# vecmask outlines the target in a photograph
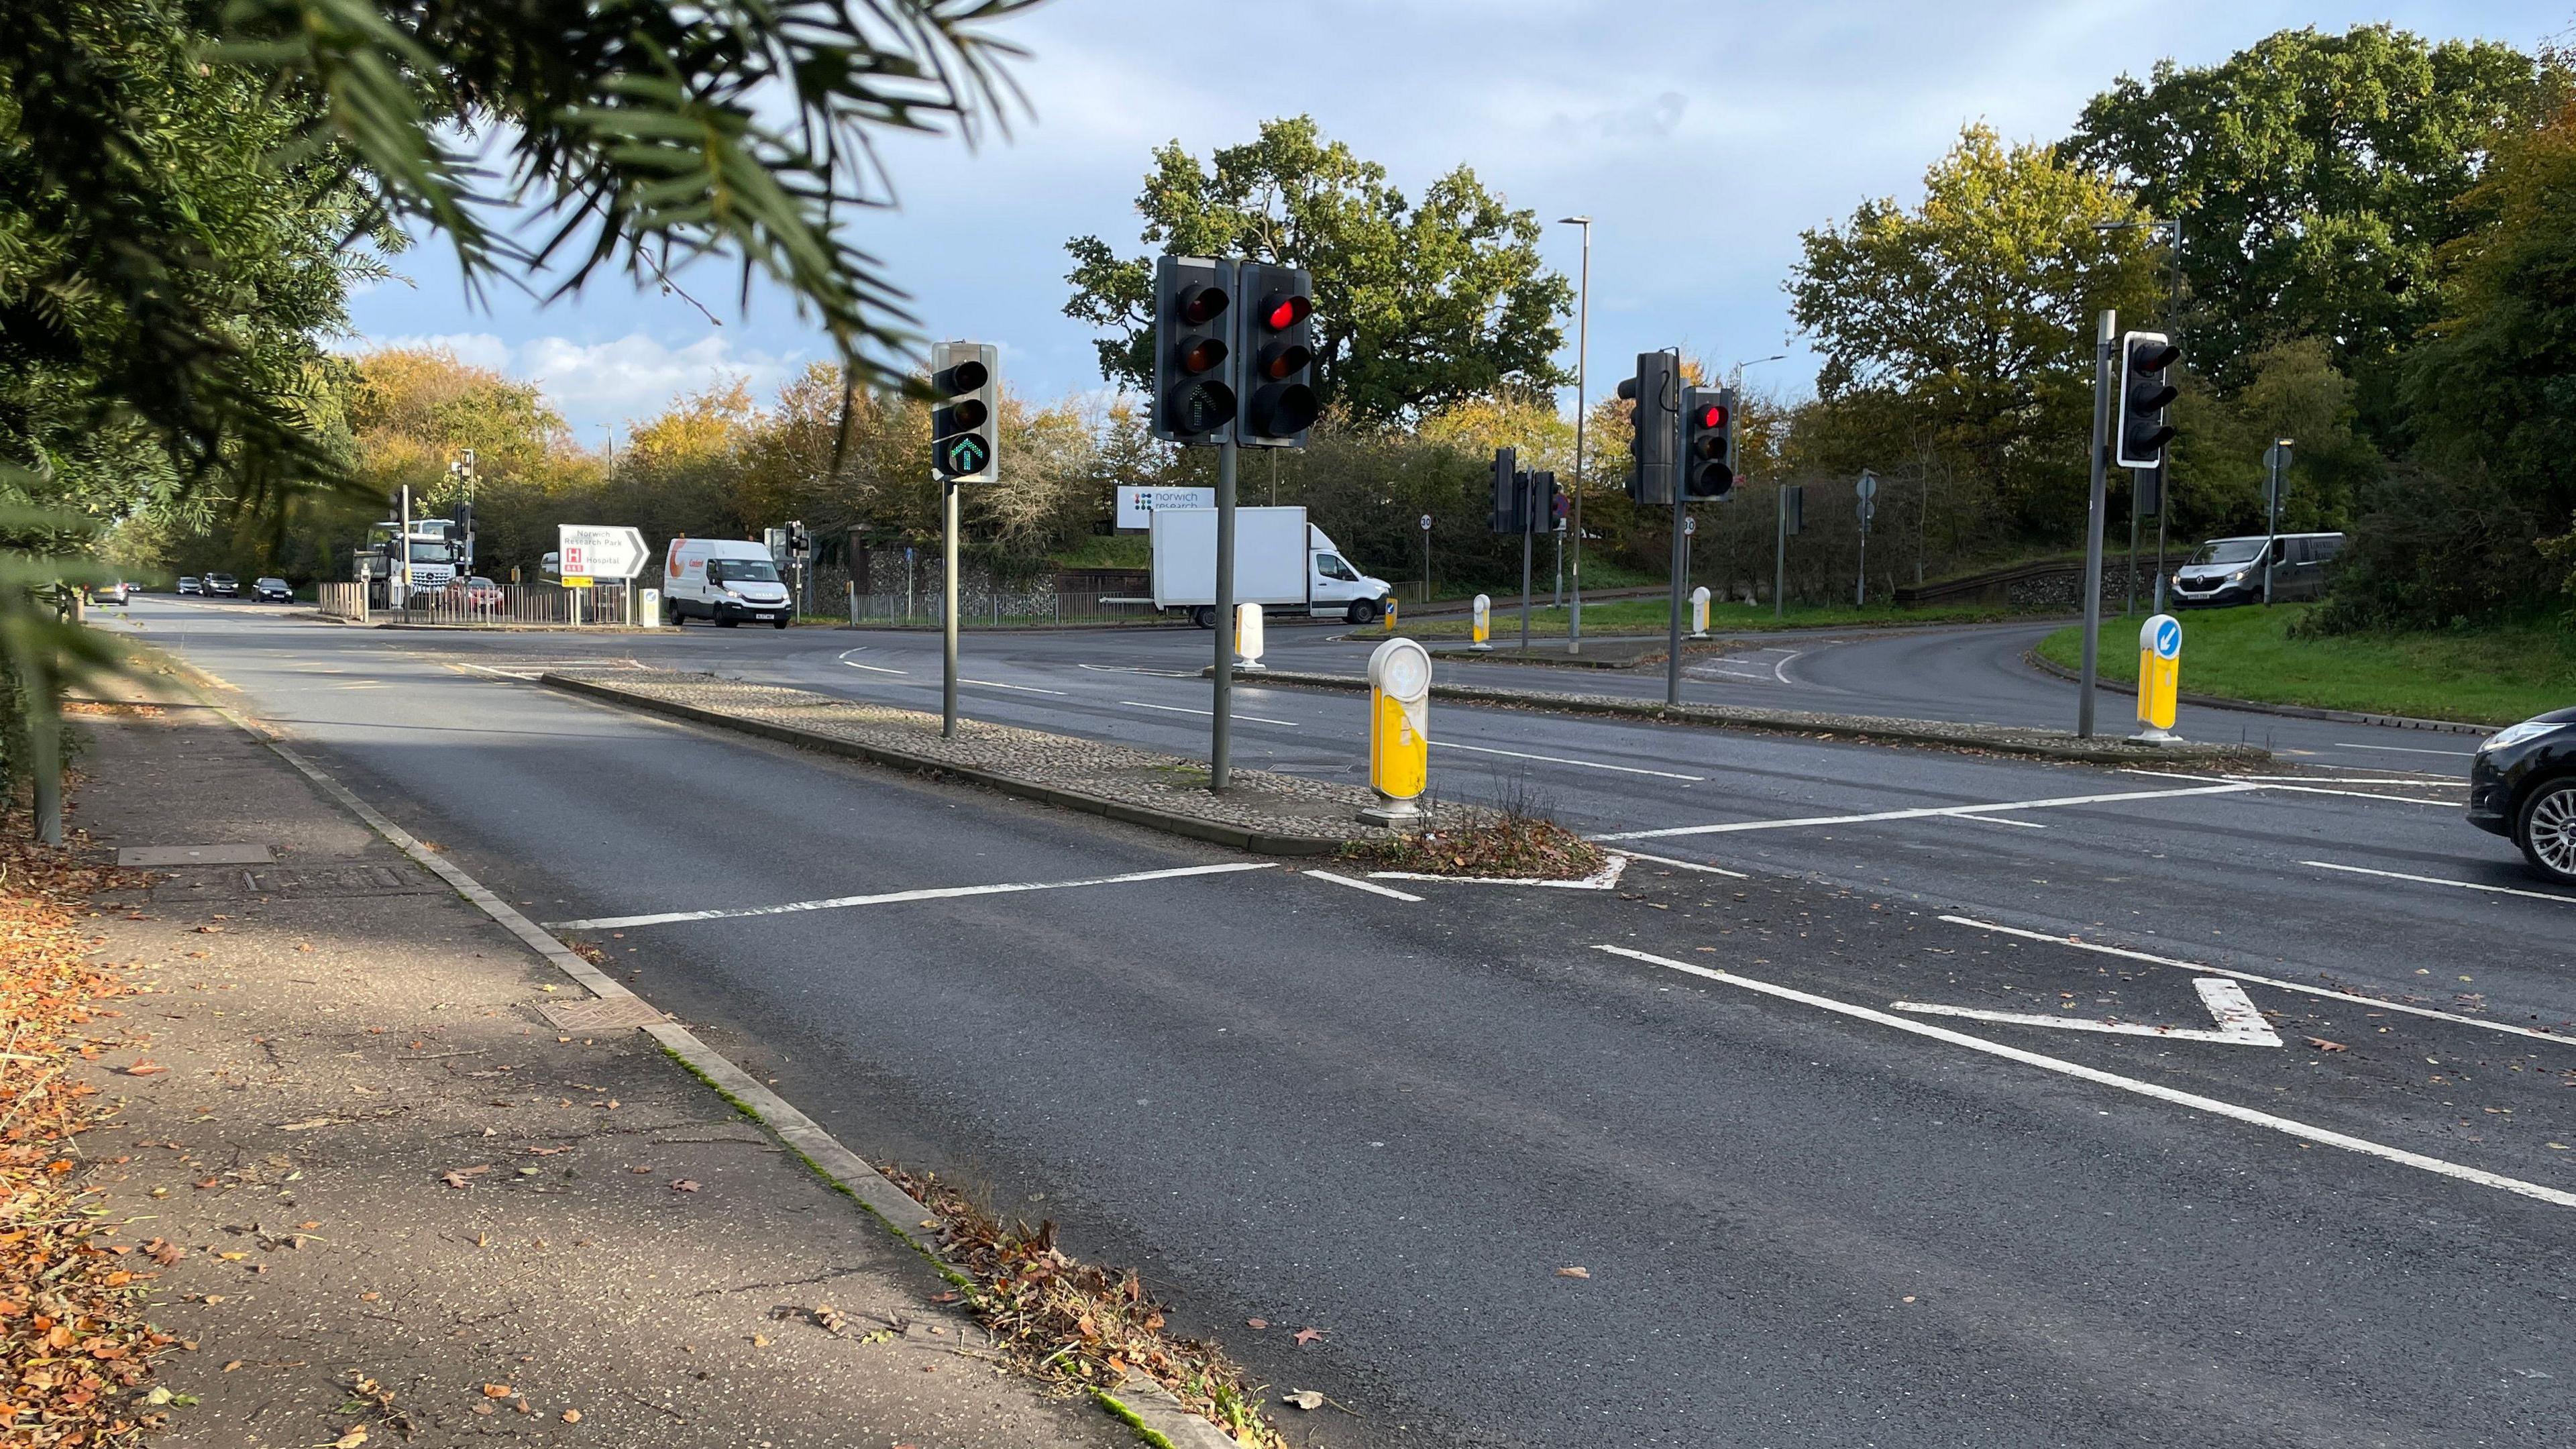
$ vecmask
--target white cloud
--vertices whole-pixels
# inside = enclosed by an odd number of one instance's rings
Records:
[[[806,360],[801,352],[737,351],[728,338],[712,333],[675,348],[639,331],[607,342],[586,343],[560,336],[536,336],[514,343],[488,332],[395,336],[369,340],[368,347],[445,347],[465,362],[538,384],[579,432],[603,423],[619,425],[656,412],[675,398],[738,380],[764,400],[794,375]]]

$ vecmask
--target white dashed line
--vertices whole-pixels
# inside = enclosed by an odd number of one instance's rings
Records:
[[[2418,753],[2465,758],[2474,757],[2475,751],[2438,750],[2420,747],[2404,747],[2338,742],[2334,747],[2365,750]]]
[[[1052,882],[995,884],[921,889],[804,901],[763,907],[660,913],[563,921],[547,924],[553,930],[617,929],[721,919],[735,919],[799,913],[873,905],[1102,886],[1269,869],[1275,866],[1270,862],[1206,865]]]
[[[1707,777],[1665,771],[1529,753],[1434,739],[1430,743],[1436,747],[1600,770],[1704,783]]]
[[[1069,692],[1063,691],[1011,684],[1000,682],[961,678],[960,684],[1055,696],[1066,696]]]
[[[2488,892],[2576,905],[2576,896],[2498,886],[2452,879],[2431,877],[2321,861],[2309,860],[2300,863],[2319,869]]]
[[[1149,703],[1122,699],[1119,704],[1127,706],[1167,712],[1184,713],[1213,718],[1214,711]],[[1236,720],[1264,723],[1296,728],[1296,722],[1236,712],[1230,717]]]

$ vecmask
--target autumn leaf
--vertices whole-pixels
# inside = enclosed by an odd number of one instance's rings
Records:
[[[700,1189],[700,1184],[693,1179],[682,1178],[674,1181],[670,1184],[672,1191],[686,1193],[697,1193]]]
[[[2348,1047],[2344,1044],[2317,1037],[2311,1036],[2305,1038],[2307,1044],[2323,1052],[2334,1053],[2347,1051]]]
[[[1577,1279],[1588,1279],[1591,1275],[1587,1267],[1579,1266],[1568,1266],[1556,1269],[1556,1276]]]
[[[1281,1396],[1283,1402],[1303,1410],[1312,1410],[1322,1407],[1326,1400],[1321,1392],[1309,1390],[1297,1390]]]
[[[504,1399],[512,1397],[516,1391],[512,1386],[504,1384],[488,1383],[482,1385],[481,1393],[488,1399]]]
[[[1256,1331],[1266,1329],[1269,1325],[1267,1319],[1255,1317],[1246,1320],[1247,1327]]]
[[[1298,1330],[1293,1336],[1295,1342],[1298,1346],[1302,1347],[1319,1340],[1324,1336],[1322,1331],[1310,1326]]]
[[[142,1059],[123,1069],[123,1074],[133,1077],[143,1077],[167,1072],[167,1068],[150,1059]]]

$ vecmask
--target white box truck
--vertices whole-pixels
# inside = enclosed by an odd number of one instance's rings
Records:
[[[1237,508],[1235,531],[1235,600],[1317,617],[1340,617],[1355,625],[1373,622],[1382,616],[1391,585],[1356,570],[1324,532],[1308,523],[1303,507]],[[1159,609],[1184,611],[1203,629],[1215,626],[1216,509],[1156,508],[1151,513],[1150,542],[1154,603]]]

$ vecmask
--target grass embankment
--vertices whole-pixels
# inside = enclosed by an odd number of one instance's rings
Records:
[[[145,1324],[143,1295],[156,1267],[176,1261],[183,1250],[107,1214],[79,1179],[86,1154],[74,1140],[108,1115],[94,1089],[71,1078],[73,1060],[98,1056],[133,1028],[91,1023],[125,1014],[105,1003],[125,993],[115,978],[86,959],[88,898],[118,873],[82,864],[74,853],[31,844],[25,812],[12,810],[0,824],[0,1059],[0,1310],[0,1441],[13,1445],[132,1445],[161,1423],[172,1394],[146,1386],[152,1365],[175,1341]],[[144,1076],[162,1069],[142,1059],[123,1069]]]
[[[2563,621],[2538,620],[2473,629],[2301,638],[2291,634],[2309,604],[2183,612],[2182,691],[2261,702],[2501,725],[2576,703],[2576,628]],[[2105,619],[2100,665],[2103,678],[2134,686],[2138,654],[2128,621]],[[2048,636],[2039,647],[2044,658],[2072,670],[2080,665],[2081,629],[2073,626]]]
[[[2027,612],[1993,605],[1966,605],[1899,608],[1892,605],[1848,606],[1791,606],[1784,616],[1776,616],[1770,605],[1711,604],[1710,631],[1722,633],[1822,627],[1889,627],[1927,624],[1997,622],[2026,616]],[[1664,599],[1625,599],[1586,604],[1584,611],[1585,636],[1660,635],[1668,629],[1669,609]],[[1463,639],[1472,635],[1471,621],[1460,616],[1408,621],[1399,614],[1399,633],[1422,639]],[[1492,599],[1491,633],[1496,642],[1518,639],[1519,607],[1497,596]],[[1531,611],[1532,637],[1563,638],[1568,630],[1568,610],[1543,607]]]

